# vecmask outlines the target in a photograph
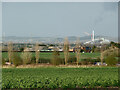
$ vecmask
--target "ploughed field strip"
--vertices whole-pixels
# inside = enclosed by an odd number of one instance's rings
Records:
[[[118,68],[116,67],[105,67],[97,68],[99,67],[83,68],[64,68],[54,67],[50,67],[44,68],[46,67],[43,67],[39,68],[10,68],[6,69],[4,67],[2,70],[2,88],[73,88],[90,87],[118,87]]]

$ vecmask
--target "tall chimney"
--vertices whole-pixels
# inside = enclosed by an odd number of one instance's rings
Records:
[[[94,31],[93,29],[92,38],[93,43],[94,41]]]

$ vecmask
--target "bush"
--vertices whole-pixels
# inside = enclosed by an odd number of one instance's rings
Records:
[[[55,65],[59,65],[63,63],[63,59],[60,58],[60,55],[58,51],[54,51],[53,54],[53,56],[51,60],[51,64]]]
[[[23,51],[24,49],[24,47],[20,47],[20,51]]]
[[[95,61],[96,62],[100,62],[101,60],[99,56]],[[103,60],[104,62],[104,59]]]
[[[93,63],[98,62],[100,62],[101,61],[99,57],[95,59],[90,58],[89,60],[89,57],[86,61]]]
[[[39,58],[38,64],[39,63],[50,63],[50,60],[52,59],[46,58]]]
[[[95,64],[93,63],[98,62],[100,62],[100,58],[99,57],[95,59],[89,58],[82,59],[80,63],[83,65]]]
[[[83,65],[88,65],[88,62],[86,61],[81,61],[80,63]]]
[[[105,60],[105,61],[108,66],[112,66],[117,64],[117,61],[115,57],[111,55],[112,56],[108,56]]]
[[[5,65],[5,58],[2,57],[2,65]]]
[[[18,53],[14,53],[13,56],[13,64],[16,66],[21,65],[23,63],[21,58],[19,54]]]
[[[100,52],[100,48],[96,48],[95,47],[94,52]]]
[[[35,56],[31,56],[31,60],[30,63],[35,64],[36,62],[36,57]]]
[[[9,62],[9,58],[4,58],[5,62]]]
[[[71,58],[70,56],[67,62],[73,64],[71,63],[76,63],[77,59],[75,56],[71,56]]]

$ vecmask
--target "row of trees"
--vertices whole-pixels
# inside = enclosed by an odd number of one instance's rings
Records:
[[[23,49],[22,55],[21,53],[21,57],[17,54],[14,52],[13,51],[13,44],[14,43],[10,42],[8,44],[8,56],[9,62],[18,65],[16,63],[20,64],[22,62],[24,64],[26,64],[30,62],[32,57],[32,56],[31,52],[27,51],[24,51]],[[65,64],[66,66],[69,58],[69,43],[68,38],[65,38],[64,45],[64,54],[65,62],[64,60]],[[77,63],[76,61],[77,64],[77,66],[80,58],[80,51],[79,46],[80,48],[80,43],[79,38],[76,43],[76,51],[75,49],[76,53]],[[39,44],[40,43],[36,43],[35,48],[35,55],[36,63],[37,65],[40,57]],[[60,54],[53,54],[53,57],[56,58],[52,61],[56,60],[56,63],[58,58],[56,57]],[[54,52],[55,51],[54,53],[58,52],[57,51],[55,48]],[[26,48],[28,47],[23,48],[25,49]],[[20,58],[22,59],[19,59]]]
[[[8,54],[9,62],[12,63],[17,66],[17,65],[22,64],[26,65],[26,64],[30,63],[32,57],[32,53],[28,51],[24,51],[23,49],[23,51],[21,55],[21,56],[13,52],[13,44],[14,43],[10,42],[8,44]],[[108,56],[108,59],[110,56],[114,57],[118,56],[118,53],[119,49],[117,48],[112,48],[112,47],[108,49],[103,51],[101,48],[101,55],[100,57],[102,65],[104,60],[106,57],[107,62],[108,64],[109,62],[110,61],[110,62],[114,63],[116,63],[115,60],[113,60],[107,59]],[[70,59],[69,50],[69,43],[68,38],[65,38],[64,43],[64,64],[67,65],[68,61],[69,57]],[[76,59],[76,65],[80,64],[79,63],[80,57],[80,42],[79,37],[76,42],[75,51],[76,55],[75,53],[76,57],[75,55]],[[56,49],[55,48],[52,59],[52,63],[53,65],[57,65],[57,64],[61,63],[59,55],[59,51],[58,53]],[[39,43],[36,43],[35,48],[35,60],[37,65],[39,62],[40,54],[39,47]],[[26,46],[25,48],[27,48]],[[113,64],[109,64],[111,65]]]
[[[64,53],[65,61],[65,65],[66,65],[69,58],[69,43],[68,38],[65,38],[64,47]],[[80,58],[80,42],[79,37],[76,42],[75,50],[76,56],[77,61],[76,59],[77,62],[75,63],[78,65]]]

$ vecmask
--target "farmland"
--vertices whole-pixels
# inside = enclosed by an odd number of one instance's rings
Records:
[[[100,53],[81,53],[80,59],[81,58],[96,58],[100,57]],[[50,52],[41,52],[40,55],[41,59],[42,58],[50,59],[52,57],[52,53]],[[3,52],[2,55],[2,57],[8,59],[8,53],[7,52]],[[64,53],[62,51],[60,54],[61,59],[62,58],[64,57]],[[72,53],[71,51],[70,56],[75,56],[75,53]],[[32,52],[32,55],[35,56],[35,54],[36,53]],[[18,53],[20,56],[21,54],[21,52],[15,52]]]
[[[50,67],[44,68],[46,67],[42,67],[40,68],[9,68],[7,69],[3,68],[2,71],[2,87],[5,88],[72,88],[89,87],[118,87],[118,68],[116,67],[105,67],[97,68],[99,67],[89,68],[66,68],[54,67]]]

